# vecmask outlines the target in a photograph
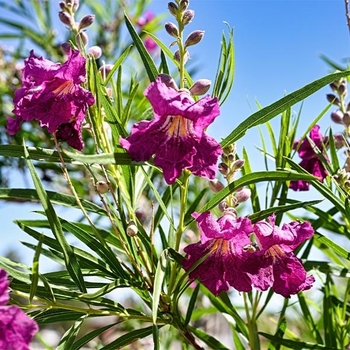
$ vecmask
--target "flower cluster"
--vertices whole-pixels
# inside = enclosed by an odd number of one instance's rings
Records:
[[[68,60],[63,64],[55,63],[42,57],[40,58],[36,57],[32,50],[29,58],[25,60],[25,65],[23,69],[22,82],[22,87],[15,92],[13,112],[17,118],[8,118],[7,132],[12,135],[18,132],[22,121],[39,120],[41,127],[46,127],[50,133],[56,133],[56,137],[60,140],[67,141],[69,145],[78,150],[82,149],[84,144],[82,138],[82,126],[88,106],[94,105],[94,96],[88,91],[79,85],[85,81],[86,77],[85,59],[78,50],[70,50]]]
[[[160,75],[155,82],[151,83],[144,93],[152,105],[155,118],[151,121],[145,120],[135,124],[129,137],[120,139],[120,143],[129,153],[132,159],[139,162],[148,160],[155,154],[154,164],[163,170],[165,181],[171,185],[181,174],[184,169],[188,169],[195,175],[211,179],[215,178],[216,165],[218,158],[222,152],[220,145],[215,139],[207,135],[205,130],[219,114],[219,106],[217,98],[212,98],[208,95],[197,101],[193,99],[189,91],[184,89],[178,90],[170,76]]]
[[[271,287],[277,293],[286,297],[304,290],[310,289],[314,280],[314,276],[307,276],[299,258],[294,255],[293,250],[313,235],[313,229],[309,222],[300,223],[296,222],[285,224],[280,228],[275,225],[274,217],[270,217],[268,221],[260,221],[254,224],[247,218],[237,218],[231,213],[227,213],[217,220],[208,212],[193,214],[201,231],[201,241],[183,248],[187,256],[182,265],[186,271],[190,271],[189,275],[190,279],[198,279],[215,295],[228,290],[230,285],[240,292],[249,292],[254,287],[262,292]],[[204,257],[204,261],[192,270],[193,265]],[[254,244],[251,238],[255,238]]]
[[[35,321],[30,318],[16,305],[6,305],[9,301],[8,278],[6,272],[0,268],[0,349],[7,350],[29,350],[29,344],[34,336],[38,331],[38,326]]]

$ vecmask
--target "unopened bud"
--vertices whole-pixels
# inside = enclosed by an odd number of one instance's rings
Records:
[[[167,86],[174,89],[176,91],[178,91],[179,90],[177,85],[175,81],[170,75],[166,74],[159,74],[158,77],[162,82],[163,83]]]
[[[99,72],[101,73],[103,78],[105,79],[111,71],[113,69],[113,65],[111,64],[106,64],[104,65],[99,68]]]
[[[64,11],[60,11],[59,14],[59,18],[61,22],[69,26],[70,27],[74,26],[75,23],[72,17],[68,12]]]
[[[79,0],[73,0],[73,12],[76,12],[79,7]]]
[[[248,188],[244,188],[239,191],[235,193],[235,197],[238,203],[240,203],[244,202],[250,198],[251,196],[251,190]]]
[[[331,114],[331,120],[335,123],[340,124],[344,124],[343,119],[343,113],[339,110],[335,111],[334,110]]]
[[[333,94],[327,94],[326,97],[328,101],[329,102],[337,106],[340,106],[340,102],[338,98]]]
[[[237,159],[237,160],[233,162],[232,167],[233,170],[240,170],[244,165],[245,161],[242,159]]]
[[[223,148],[223,152],[226,156],[227,155],[231,153],[236,153],[236,145],[237,144],[233,143],[231,144],[230,144],[227,146]]]
[[[193,20],[195,12],[193,11],[195,10],[186,10],[183,14],[182,19],[182,23],[184,26],[188,24]]]
[[[173,36],[173,37],[177,38],[179,34],[179,31],[176,25],[170,22],[166,22],[168,23],[165,23],[165,29],[169,35]]]
[[[228,175],[229,171],[229,169],[227,165],[228,164],[222,163],[221,162],[218,166],[218,169],[220,173],[224,175]]]
[[[224,200],[225,201],[221,201],[218,205],[218,209],[221,210],[219,211],[223,213],[224,212],[227,210],[228,206],[227,202]]]
[[[219,192],[225,187],[224,185],[221,181],[217,179],[214,179],[209,181],[209,187],[214,193],[218,193]]]
[[[129,235],[127,236],[133,237],[137,235],[138,231],[138,229],[134,221],[130,221],[128,224],[126,232]]]
[[[99,192],[101,194],[106,194],[104,193],[108,192],[109,188],[108,184],[104,181],[99,181],[95,184],[97,192]]]
[[[190,89],[191,94],[197,96],[205,94],[209,89],[211,85],[211,81],[207,79],[198,79],[200,80],[196,81]]]
[[[189,1],[187,0],[181,0],[179,6],[179,7],[182,12],[186,10],[189,4]]]
[[[330,88],[336,93],[337,93],[337,84],[334,83],[336,82],[333,82],[329,84]]]
[[[169,12],[174,16],[176,17],[178,12],[178,7],[175,3],[171,2],[169,2],[168,5]]]
[[[345,84],[341,84],[338,88],[338,94],[343,97],[346,97],[347,93],[347,85]]]
[[[60,3],[59,1],[59,6],[61,9],[62,10],[66,10],[66,6],[65,2],[61,1]]]
[[[333,135],[333,137],[336,150],[337,149],[339,149],[343,147],[346,143],[344,136],[341,134],[337,134]]]
[[[79,46],[86,46],[88,43],[88,38],[87,34],[83,31],[82,31],[78,33],[76,37],[76,41]]]
[[[96,59],[100,58],[102,55],[102,49],[98,46],[91,46],[87,51],[88,55],[89,55],[95,58]]]
[[[91,14],[90,14],[83,17],[79,24],[78,29],[80,31],[85,28],[89,27],[94,21],[95,19],[95,15]]]
[[[225,215],[231,215],[235,218],[237,218],[237,212],[235,208],[231,207],[227,207],[223,213]]]
[[[64,54],[69,55],[69,54],[71,50],[71,44],[66,42],[66,43],[61,44],[61,47]]]
[[[350,114],[349,112],[345,112],[347,113],[344,113],[343,118],[343,123],[348,126],[350,125]]]
[[[229,153],[227,156],[227,158],[229,162],[234,162],[236,158],[236,153],[232,152],[233,153]]]
[[[190,33],[185,42],[185,48],[189,46],[192,46],[197,44],[203,39],[205,31],[199,30],[197,30]]]
[[[174,54],[174,59],[178,62],[180,62],[180,54],[179,50],[176,50]],[[183,62],[185,65],[188,60],[189,58],[189,52],[186,50],[183,58]]]

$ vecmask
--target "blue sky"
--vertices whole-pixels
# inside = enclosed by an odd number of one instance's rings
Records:
[[[345,16],[345,6],[343,0],[277,0],[273,1],[233,0],[192,0],[189,7],[195,11],[195,19],[186,28],[186,34],[198,29],[205,30],[205,37],[201,43],[191,48],[190,52],[193,60],[201,67],[196,77],[214,80],[220,48],[221,34],[227,28],[223,21],[227,21],[234,30],[235,54],[236,65],[234,86],[231,95],[223,107],[221,115],[209,129],[209,133],[217,138],[224,137],[236,126],[257,109],[255,101],[266,107],[285,95],[331,72],[330,67],[319,58],[322,53],[340,64],[344,59],[350,56],[350,38]],[[28,239],[12,222],[15,218],[34,218],[30,211],[38,209],[28,205],[22,205],[20,212],[16,205],[0,203],[0,217],[3,225],[2,234],[3,238],[0,253],[4,253],[10,247],[20,248],[18,241]],[[325,94],[331,91],[326,87],[305,101],[300,126],[297,134],[302,135],[305,129],[311,122],[327,105]],[[239,147],[245,145],[252,150],[254,145],[261,146],[257,130],[251,130],[239,143]],[[149,8],[156,13],[163,13],[167,11],[167,1],[155,0]],[[331,125],[330,118],[326,115],[319,124],[325,129]],[[160,33],[160,37],[170,44],[172,40],[170,36]],[[333,124],[334,131],[342,131],[341,127]],[[163,22],[174,20],[170,15]],[[254,170],[259,170],[260,160]],[[66,30],[63,25],[58,30]],[[297,105],[293,110],[298,111]]]

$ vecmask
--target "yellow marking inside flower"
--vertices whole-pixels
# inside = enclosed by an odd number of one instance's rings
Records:
[[[184,137],[188,136],[189,132],[188,131],[188,120],[180,115],[175,115],[177,116],[170,116],[168,117],[169,123],[170,124],[167,130],[167,135],[168,133],[169,137],[175,136]]]
[[[64,82],[58,87],[54,90],[53,91],[54,94],[58,96],[65,95],[69,93],[74,85],[73,81],[69,80],[68,80]]]
[[[216,239],[215,242],[211,248],[211,251],[218,251],[224,254],[228,253],[230,250],[229,245],[227,240],[221,239]]]
[[[284,251],[277,245],[273,245],[264,253],[272,256],[272,257],[274,261],[284,255],[285,255]]]

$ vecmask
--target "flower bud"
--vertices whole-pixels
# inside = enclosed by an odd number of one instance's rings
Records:
[[[172,88],[176,91],[178,91],[179,90],[177,85],[175,81],[170,75],[164,74],[159,74],[158,76],[163,83],[168,87]]]
[[[237,159],[237,160],[233,162],[232,167],[233,170],[237,171],[241,169],[244,165],[245,161],[242,159]]]
[[[333,92],[334,91],[336,94],[337,92],[337,84],[334,83],[336,82],[333,82],[329,84],[329,85]]]
[[[133,237],[137,235],[138,231],[138,229],[134,221],[130,221],[127,226],[127,228],[126,232],[128,236]]]
[[[224,200],[222,201],[218,204],[218,207],[219,211],[223,213],[224,212],[227,210],[228,206],[227,202]]]
[[[113,65],[111,64],[105,64],[99,68],[99,72],[101,73],[103,78],[105,79],[111,71],[113,69]]]
[[[194,17],[194,13],[196,13],[192,10],[186,10],[183,14],[182,19],[182,23],[184,26],[188,24],[192,21]]]
[[[343,119],[343,113],[339,110],[335,111],[334,110],[331,114],[331,120],[335,123],[340,124],[344,124]]]
[[[109,187],[107,183],[104,181],[97,181],[95,185],[97,192],[101,193],[99,194],[104,194],[109,191]]]
[[[93,23],[95,19],[95,15],[91,14],[83,17],[79,24],[78,29],[80,31],[85,28],[89,27]]]
[[[346,97],[347,95],[347,84],[341,84],[340,86],[339,84],[338,90],[338,94],[343,97]]]
[[[224,185],[221,181],[217,179],[214,179],[209,181],[209,187],[214,193],[218,193],[219,192],[225,187]]]
[[[79,7],[79,0],[73,0],[73,12],[76,12]]]
[[[326,97],[328,101],[329,102],[337,106],[340,106],[340,102],[338,98],[333,94],[327,94]]]
[[[201,30],[197,30],[190,33],[185,42],[185,48],[189,46],[192,46],[197,44],[203,39],[204,35],[205,32]]]
[[[336,149],[340,149],[341,148],[345,145],[346,145],[346,141],[343,135],[341,134],[337,134],[333,135],[333,136],[335,147]]]
[[[88,43],[88,38],[87,34],[83,31],[82,31],[78,33],[76,37],[76,41],[78,45],[86,46]]]
[[[237,144],[234,143],[230,144],[227,146],[223,148],[223,154],[227,155],[231,153],[236,153],[236,145]]]
[[[69,54],[71,50],[71,44],[67,42],[62,44],[61,43],[61,47],[64,54],[69,55]]]
[[[169,2],[168,5],[169,12],[174,16],[176,17],[178,12],[178,7],[175,3],[171,2]]]
[[[194,83],[192,87],[190,89],[191,94],[197,96],[205,94],[209,89],[211,85],[211,81],[207,79],[199,79],[198,81]]]
[[[235,197],[238,203],[240,203],[244,202],[250,198],[251,196],[251,190],[248,188],[244,188],[239,191],[235,193]]]
[[[62,9],[60,10],[64,10],[62,11],[66,10],[66,6],[65,2],[61,1],[60,3],[59,1],[59,7]]]
[[[226,163],[221,163],[218,165],[218,169],[220,173],[224,175],[228,175],[229,171],[229,169]]]
[[[176,50],[174,54],[174,59],[178,62],[180,62],[180,54],[179,50]],[[189,54],[187,50],[186,49],[183,60],[184,64],[186,64],[186,62],[187,62],[189,58]]]
[[[89,55],[96,59],[100,58],[102,55],[102,49],[98,46],[91,46],[87,51],[88,55]]]
[[[349,112],[345,112],[347,113],[344,113],[343,118],[343,123],[348,126],[350,125],[350,114]]]
[[[179,7],[181,11],[182,12],[186,10],[189,4],[189,1],[187,0],[181,0],[179,6]]]
[[[75,23],[72,17],[68,12],[64,11],[60,11],[59,14],[59,18],[61,22],[69,26],[70,27],[74,26]]]
[[[165,29],[169,35],[170,35],[176,38],[178,37],[179,33],[178,29],[176,25],[170,22],[166,22],[168,23],[165,23]]]

